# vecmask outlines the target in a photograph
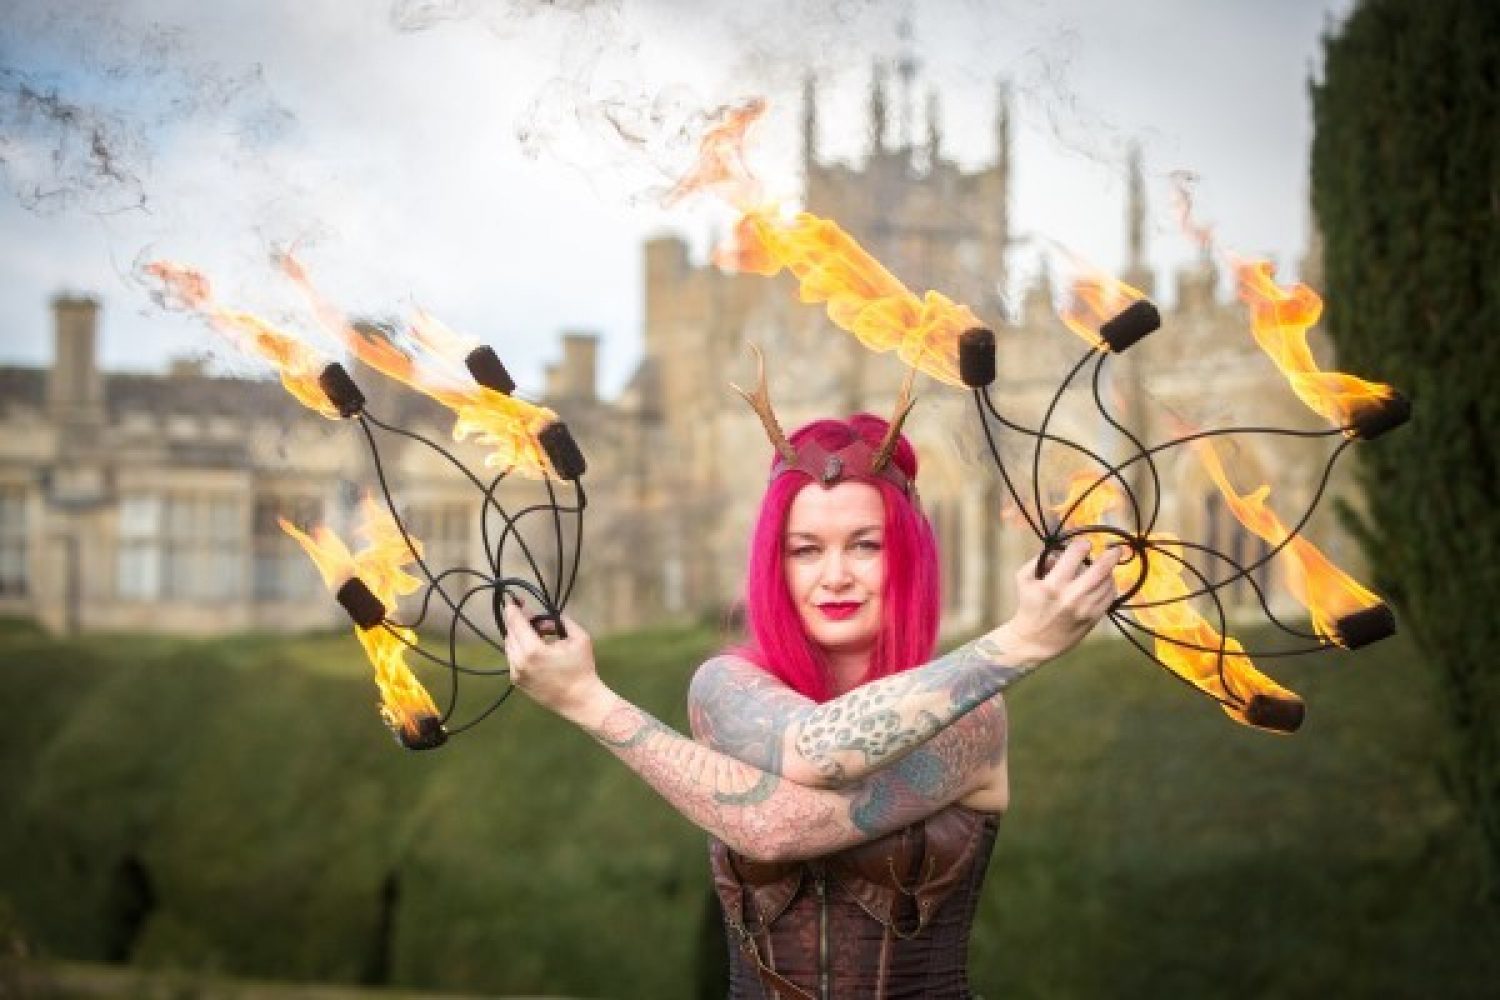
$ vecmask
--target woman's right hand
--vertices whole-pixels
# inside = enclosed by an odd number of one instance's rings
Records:
[[[1121,559],[1122,548],[1113,545],[1090,564],[1084,563],[1091,547],[1087,538],[1075,538],[1040,578],[1036,576],[1034,559],[1029,561],[1016,572],[1018,603],[1016,614],[993,634],[1011,660],[1045,662],[1069,650],[1087,636],[1119,596],[1112,572]]]
[[[545,638],[537,633],[519,604],[507,602],[503,615],[507,632],[503,645],[513,683],[535,701],[565,718],[577,721],[587,714],[590,706],[608,696],[609,692],[598,677],[590,637],[578,624],[564,614],[561,618],[567,637]]]

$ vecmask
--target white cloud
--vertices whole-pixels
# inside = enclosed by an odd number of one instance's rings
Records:
[[[183,0],[19,2],[0,35],[0,65],[47,81],[71,102],[107,116],[141,145],[128,147],[148,210],[99,217],[86,198],[45,219],[0,190],[0,357],[40,363],[50,349],[44,300],[61,287],[90,287],[106,299],[104,360],[147,365],[194,341],[190,325],[152,311],[128,276],[143,251],[188,258],[210,269],[226,298],[295,320],[295,301],[265,259],[269,248],[297,240],[317,279],[351,311],[389,316],[417,302],[452,324],[492,340],[523,383],[535,387],[563,327],[603,332],[606,386],[619,386],[640,352],[639,238],[667,223],[702,233],[713,213],[703,206],[662,214],[649,201],[681,161],[705,109],[757,92],[778,101],[762,135],[772,185],[787,190],[797,179],[797,95],[807,66],[824,79],[821,131],[829,155],[857,159],[863,147],[869,64],[895,55],[900,4],[787,0],[749,5],[655,1],[559,4],[408,0],[382,5],[299,0],[205,4]],[[995,81],[1008,76],[1017,86],[1015,228],[1056,238],[1108,267],[1120,262],[1124,230],[1119,159],[1128,140],[1142,140],[1156,207],[1165,212],[1164,177],[1182,167],[1202,175],[1201,207],[1231,245],[1294,259],[1305,236],[1306,66],[1315,57],[1323,7],[1284,0],[1253,5],[977,2],[913,4],[921,79],[941,88],[947,149],[969,164],[992,156]],[[1163,224],[1153,238],[1152,258],[1167,266],[1191,251]],[[33,154],[27,174],[47,169]]]

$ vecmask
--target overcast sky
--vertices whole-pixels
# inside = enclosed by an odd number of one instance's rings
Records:
[[[353,314],[398,318],[416,305],[494,345],[524,387],[535,389],[564,329],[601,333],[604,390],[618,389],[640,358],[642,305],[640,243],[645,234],[674,229],[702,248],[729,220],[723,207],[699,202],[661,210],[660,193],[687,162],[707,112],[752,95],[768,96],[773,110],[759,134],[758,161],[772,188],[796,197],[800,79],[811,69],[822,86],[821,143],[826,157],[857,162],[864,151],[870,65],[902,51],[897,25],[909,14],[920,111],[929,87],[938,90],[946,149],[968,167],[993,158],[996,82],[1008,79],[1013,93],[1015,271],[1029,273],[1048,239],[1113,270],[1124,258],[1122,160],[1131,141],[1141,144],[1151,204],[1149,257],[1164,270],[1193,255],[1168,211],[1168,178],[1177,170],[1197,174],[1196,209],[1228,248],[1274,256],[1291,277],[1307,237],[1308,78],[1318,66],[1322,30],[1347,12],[1351,0],[1113,0],[727,3],[679,0],[511,2],[476,0],[0,0],[0,363],[45,364],[51,351],[48,299],[62,289],[96,294],[103,302],[101,356],[106,367],[158,368],[174,355],[205,353],[239,370],[195,320],[161,312],[136,276],[139,263],[162,255],[206,268],[225,303],[263,312],[298,332],[313,328],[267,255],[294,246],[319,285]]]

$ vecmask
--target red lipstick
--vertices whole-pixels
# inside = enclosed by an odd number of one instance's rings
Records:
[[[818,605],[819,609],[827,619],[836,621],[848,619],[858,612],[863,602],[829,602]]]

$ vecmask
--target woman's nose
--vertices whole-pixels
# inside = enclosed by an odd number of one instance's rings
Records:
[[[823,564],[823,582],[825,586],[832,588],[841,588],[848,585],[852,578],[848,560],[843,553],[836,551],[831,551]]]

